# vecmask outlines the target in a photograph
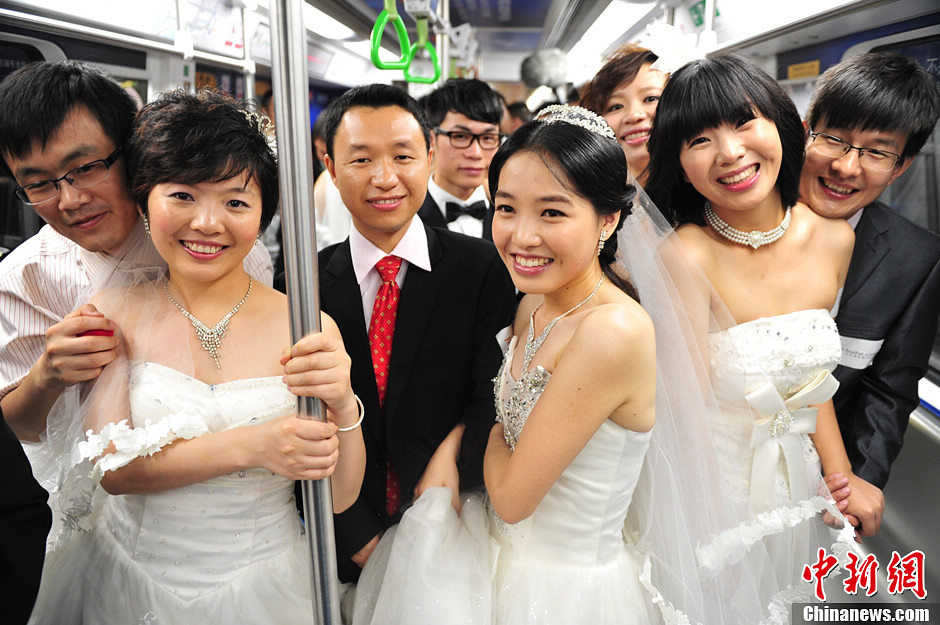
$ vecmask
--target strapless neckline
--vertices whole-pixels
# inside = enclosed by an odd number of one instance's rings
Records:
[[[182,380],[196,383],[208,389],[235,388],[249,384],[254,386],[259,382],[281,382],[283,376],[268,376],[247,378],[243,378],[216,383],[208,383],[195,377],[163,364],[152,361],[138,361],[131,364],[131,369],[139,369],[147,367],[153,367],[166,373],[176,376]]]
[[[802,309],[780,314],[763,316],[738,323],[730,327],[741,327],[761,322],[766,322],[786,319],[806,314],[823,314],[831,318],[829,310],[822,308],[814,308],[812,309]]]

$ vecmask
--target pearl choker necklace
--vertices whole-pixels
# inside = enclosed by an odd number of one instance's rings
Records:
[[[749,246],[756,250],[762,246],[770,244],[780,239],[789,227],[791,218],[791,208],[787,207],[782,222],[769,231],[754,230],[749,232],[745,232],[732,227],[718,216],[712,208],[710,202],[706,200],[704,208],[704,219],[718,234],[734,243]]]

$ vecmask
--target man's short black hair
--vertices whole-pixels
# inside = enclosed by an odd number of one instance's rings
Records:
[[[379,108],[390,106],[396,106],[402,108],[413,116],[421,127],[427,149],[430,149],[430,129],[423,111],[414,98],[400,88],[382,84],[371,84],[354,88],[345,92],[338,98],[329,104],[319,116],[324,118],[323,125],[323,136],[326,142],[329,157],[334,159],[334,141],[336,133],[344,115],[352,108],[356,107]]]
[[[940,115],[940,96],[934,79],[914,60],[896,53],[874,52],[855,56],[829,68],[819,80],[812,96],[806,118],[810,127],[823,126],[840,129],[895,132],[907,135],[907,141],[901,157],[908,158],[916,155],[932,132]]]
[[[29,155],[37,143],[43,150],[49,140],[58,130],[70,112],[80,105],[88,109],[117,148],[123,148],[131,133],[137,108],[133,100],[117,82],[96,68],[74,62],[43,62],[29,64],[10,74],[0,85],[0,154],[4,169],[10,173],[5,161],[6,156],[20,158]]]
[[[482,81],[475,79],[451,78],[442,86],[422,98],[421,102],[425,109],[431,127],[437,127],[442,123],[448,112],[454,112],[476,121],[499,125],[503,114],[503,109],[499,94]]]

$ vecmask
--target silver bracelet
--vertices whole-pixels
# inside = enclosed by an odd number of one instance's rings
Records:
[[[361,400],[358,396],[354,394],[354,397],[358,405],[359,409],[359,417],[356,423],[350,426],[346,427],[342,427],[338,428],[338,432],[346,432],[351,431],[357,428],[362,424],[364,416],[365,411],[364,406]]]

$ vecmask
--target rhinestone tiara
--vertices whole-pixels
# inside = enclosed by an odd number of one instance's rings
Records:
[[[536,117],[537,121],[548,124],[557,123],[565,123],[578,126],[606,138],[616,141],[616,135],[614,131],[602,117],[587,109],[579,106],[558,104],[545,107]]]

